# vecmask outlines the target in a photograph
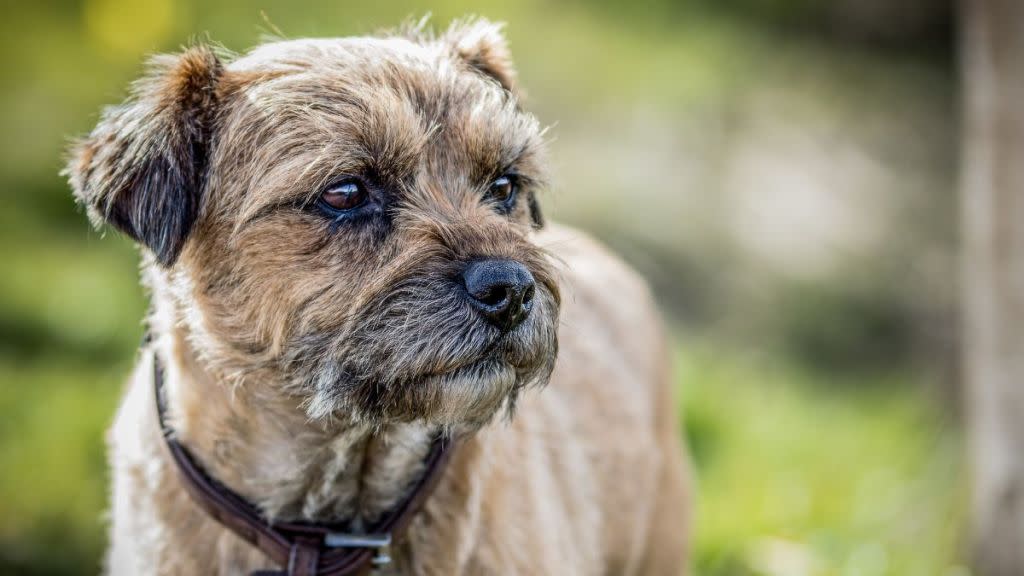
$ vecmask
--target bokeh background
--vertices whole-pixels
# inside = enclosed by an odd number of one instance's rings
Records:
[[[356,2],[331,0],[53,0],[4,3],[3,72],[0,76],[0,263],[0,574],[94,574],[105,546],[106,469],[103,439],[140,336],[145,297],[137,282],[137,254],[125,238],[91,230],[59,173],[68,139],[92,128],[101,105],[119,102],[149,52],[173,50],[195,38],[210,38],[241,52],[272,31],[289,37],[364,34],[431,12],[435,27],[468,13],[504,21],[530,107],[551,128],[555,181],[545,199],[547,214],[595,233],[646,275],[655,288],[675,338],[677,382],[699,489],[693,562],[697,575],[965,576],[966,481],[957,372],[956,201],[957,115],[953,9],[943,0],[680,0]]]

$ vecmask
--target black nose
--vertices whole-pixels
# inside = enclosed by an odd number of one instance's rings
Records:
[[[472,304],[481,314],[498,327],[509,330],[520,324],[528,315],[532,307],[535,290],[535,282],[533,276],[523,264],[512,260],[500,259],[487,259],[470,262],[463,273],[463,279]]]

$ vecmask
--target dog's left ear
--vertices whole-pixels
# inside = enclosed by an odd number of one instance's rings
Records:
[[[196,220],[217,104],[217,85],[223,70],[222,64],[209,47],[195,46],[178,55],[163,55],[152,58],[147,75],[133,85],[129,99],[121,105],[108,108],[91,134],[73,147],[65,172],[78,201],[85,206],[94,224],[108,222],[150,250],[162,266],[171,266],[179,254]]]
[[[494,79],[507,90],[516,91],[516,75],[507,42],[502,32],[503,24],[490,22],[483,18],[453,23],[443,37],[453,48],[456,54],[472,68]]]

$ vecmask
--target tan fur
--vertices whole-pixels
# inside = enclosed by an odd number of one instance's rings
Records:
[[[151,334],[110,434],[114,483],[112,541],[107,562],[111,574],[241,574],[270,565],[267,558],[207,517],[185,495],[160,438],[152,395],[152,355],[166,364],[166,391],[173,429],[214,477],[257,504],[269,518],[348,521],[356,531],[395,505],[419,476],[430,441],[439,431],[467,438],[396,553],[395,574],[681,574],[685,568],[689,492],[675,404],[671,398],[666,344],[647,289],[634,273],[583,234],[557,226],[542,227],[536,195],[544,180],[542,131],[515,97],[515,74],[497,25],[465,20],[437,38],[419,28],[381,37],[268,43],[227,64],[202,45],[158,61],[127,103],[107,111],[94,133],[77,145],[67,171],[76,194],[93,216],[126,231],[144,247],[144,279],[152,293]],[[479,320],[455,279],[467,261],[484,257],[512,258],[524,264],[538,281],[534,308],[525,322],[505,334]],[[371,193],[382,210],[357,222],[327,219],[314,208],[321,190],[342,175],[372,180]],[[507,215],[483,197],[489,181],[510,170],[519,176],[519,198]]]

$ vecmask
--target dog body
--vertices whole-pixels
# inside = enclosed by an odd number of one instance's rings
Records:
[[[647,288],[630,270],[581,233],[543,223],[536,197],[544,166],[537,122],[519,108],[507,50],[496,26],[476,20],[455,26],[438,39],[417,30],[383,38],[290,41],[266,45],[226,65],[203,46],[159,60],[126,104],[109,110],[95,131],[77,147],[68,170],[76,194],[96,220],[112,223],[144,246],[144,280],[152,292],[151,343],[145,347],[109,437],[114,480],[112,542],[106,565],[111,574],[242,574],[271,565],[262,553],[216,522],[189,498],[163,442],[153,397],[153,357],[165,367],[165,395],[172,429],[213,477],[253,503],[270,519],[347,522],[358,532],[398,504],[420,476],[431,441],[439,432],[463,437],[435,491],[393,551],[394,564],[383,570],[404,574],[679,574],[685,569],[687,482],[675,404],[671,398],[666,345]]]

